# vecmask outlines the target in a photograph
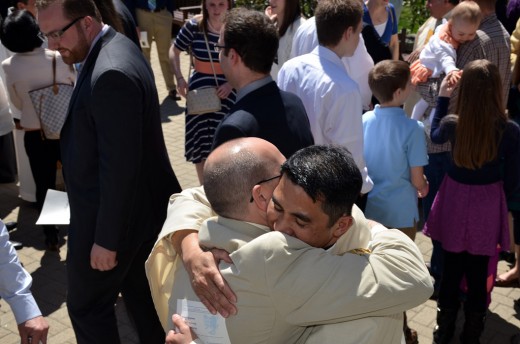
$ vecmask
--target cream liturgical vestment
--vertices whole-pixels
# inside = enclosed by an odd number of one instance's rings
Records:
[[[324,342],[319,338],[346,338],[345,343],[399,343],[402,335],[402,312],[423,303],[432,293],[432,284],[418,249],[407,237],[397,230],[388,230],[380,225],[369,229],[361,210],[355,207],[353,211],[354,225],[329,251],[313,248],[297,239],[278,232],[270,232],[266,227],[220,217],[211,218],[202,224],[199,233],[199,240],[202,246],[223,248],[230,252],[234,264],[221,263],[220,268],[226,280],[237,295],[238,314],[225,320],[231,343],[277,343]],[[177,256],[167,264],[168,259],[165,255],[168,239],[159,240],[147,263],[148,276],[157,310],[166,329],[171,328],[171,314],[176,312],[176,302],[179,297],[198,301],[192,290],[181,260]],[[202,196],[201,190],[192,189],[174,197],[173,204],[179,202],[185,212],[189,210],[193,214],[194,200]],[[365,248],[372,252],[359,255],[350,253],[341,254],[357,248]],[[159,274],[161,269],[173,277],[173,283]],[[168,217],[178,215],[176,207],[170,207]],[[196,213],[201,214],[205,205],[199,203]],[[181,227],[175,223],[176,228],[188,228],[185,221]],[[337,323],[332,326],[310,326]],[[170,230],[165,230],[163,234],[167,237]]]

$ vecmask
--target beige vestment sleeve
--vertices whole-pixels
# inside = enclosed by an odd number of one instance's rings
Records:
[[[174,281],[174,277],[175,269],[177,265],[182,267],[182,262],[174,249],[170,239],[172,234],[177,231],[189,229],[198,231],[203,221],[208,218],[214,216],[214,213],[210,207],[204,192],[203,187],[196,187],[187,189],[177,194],[172,195],[169,201],[166,221],[165,222],[153,249],[148,259],[145,264],[146,272],[154,304],[163,327],[166,331],[169,330],[168,324],[172,321],[168,319],[168,303]]]
[[[428,299],[433,290],[432,281],[417,246],[405,235],[397,230],[388,230],[381,226],[377,226],[372,229],[373,239],[369,247],[372,253],[363,255],[347,254],[340,256],[331,255],[325,251],[313,248],[298,240],[278,232],[273,232],[263,235],[231,254],[234,265],[220,266],[223,275],[236,293],[238,300],[239,316],[228,318],[226,322],[231,338],[261,337],[265,330],[275,332],[279,323],[286,322],[293,325],[304,326],[342,322],[372,316],[387,316],[401,312],[419,305]],[[277,322],[269,322],[269,316],[259,320],[255,310],[262,307],[274,307],[274,319],[281,317]],[[250,323],[255,323],[254,333],[241,333],[241,329],[251,329]],[[280,333],[286,332],[287,328],[280,328]],[[266,328],[260,327],[263,322]]]

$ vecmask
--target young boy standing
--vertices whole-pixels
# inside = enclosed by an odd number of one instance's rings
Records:
[[[369,85],[374,95],[380,102],[373,111],[363,114],[364,154],[369,174],[374,183],[372,191],[368,193],[368,198],[365,213],[367,217],[375,220],[391,228],[398,228],[414,240],[416,231],[416,225],[419,219],[417,204],[417,197],[424,197],[428,192],[428,183],[423,173],[423,166],[428,164],[425,135],[422,123],[408,118],[401,107],[410,93],[411,89],[409,65],[401,61],[386,60],[378,63],[369,74]]]
[[[429,189],[427,180],[423,173],[423,166],[428,165],[428,159],[425,134],[422,123],[408,118],[401,107],[412,90],[409,65],[403,61],[385,60],[375,65],[369,74],[369,85],[374,95],[381,103],[372,111],[363,114],[364,154],[369,176],[375,185],[368,195],[365,211],[366,217],[379,222],[390,228],[397,228],[414,240],[416,234],[419,217],[417,203],[417,198],[426,196]],[[417,343],[417,332],[408,327],[406,313],[404,315],[403,330],[406,343]]]

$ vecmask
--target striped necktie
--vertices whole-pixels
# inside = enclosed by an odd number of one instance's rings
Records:
[[[156,8],[156,0],[148,0],[148,6],[151,11],[154,11]]]

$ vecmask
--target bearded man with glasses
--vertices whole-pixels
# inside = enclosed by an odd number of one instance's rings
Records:
[[[134,320],[140,341],[144,343],[164,343],[164,333],[155,312],[145,277],[144,262],[151,248],[166,214],[165,205],[170,193],[180,191],[180,186],[171,167],[165,145],[161,126],[157,91],[150,66],[134,43],[102,22],[99,12],[92,0],[38,0],[36,4],[41,32],[48,39],[49,48],[59,51],[67,64],[82,64],[70,103],[68,116],[61,133],[61,148],[64,174],[71,210],[68,244],[67,269],[67,306],[78,343],[120,343],[114,307],[120,291],[130,316]]]

